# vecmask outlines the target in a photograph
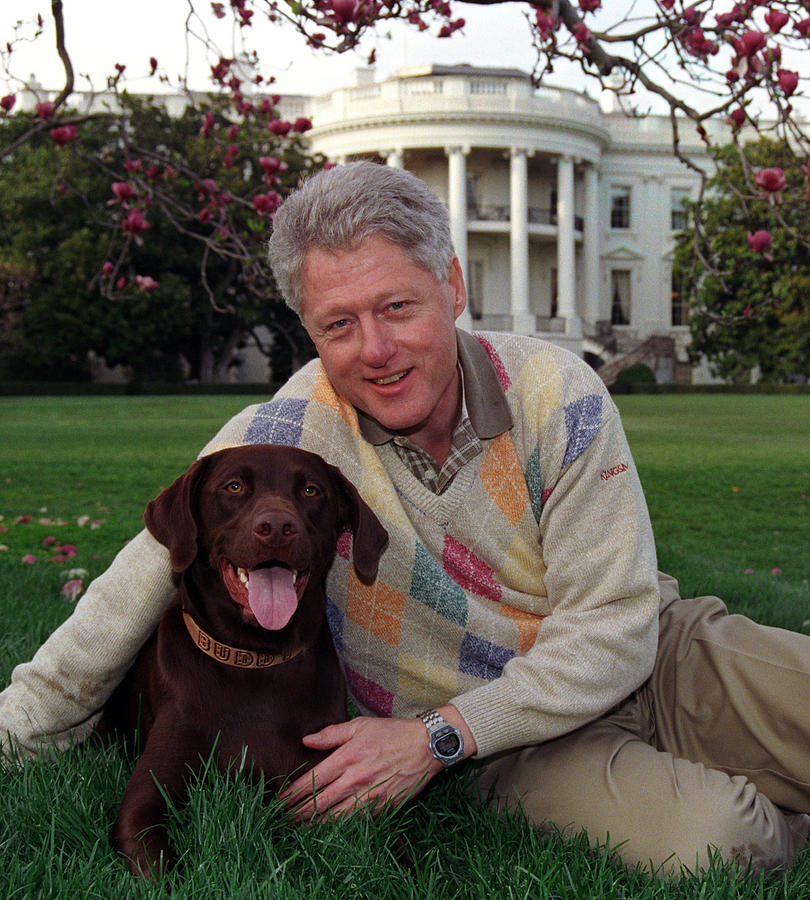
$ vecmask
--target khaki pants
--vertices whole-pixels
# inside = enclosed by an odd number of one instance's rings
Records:
[[[652,676],[636,693],[610,714],[556,740],[484,760],[478,788],[495,806],[524,810],[531,821],[574,833],[586,829],[592,844],[610,845],[627,865],[641,864],[662,875],[707,867],[711,851],[759,870],[789,864],[807,842],[810,806],[810,637],[759,625],[741,616],[729,615],[719,598],[679,599],[674,582],[662,582],[661,644]]]

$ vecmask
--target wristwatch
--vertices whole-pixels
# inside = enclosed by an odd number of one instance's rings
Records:
[[[464,760],[464,742],[462,733],[456,728],[445,720],[436,710],[427,710],[417,715],[423,722],[428,732],[430,750],[435,758],[441,762],[445,768],[449,768]]]

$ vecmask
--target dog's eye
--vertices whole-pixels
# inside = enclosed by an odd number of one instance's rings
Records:
[[[228,493],[235,494],[241,493],[243,489],[243,485],[238,481],[235,480],[228,483],[225,488]]]
[[[310,497],[318,496],[321,493],[318,487],[312,484],[309,484],[304,487],[303,492],[305,496]]]

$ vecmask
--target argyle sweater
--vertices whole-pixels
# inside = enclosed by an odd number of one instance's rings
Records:
[[[334,392],[319,361],[308,364],[270,402],[246,410],[223,429],[206,451],[241,442],[290,444],[322,454],[356,485],[390,534],[374,584],[359,582],[350,561],[350,539],[342,540],[327,582],[329,620],[353,698],[363,712],[384,716],[412,716],[424,708],[453,702],[470,726],[482,757],[508,747],[558,736],[606,711],[636,688],[652,669],[657,641],[658,590],[653,539],[644,500],[615,406],[600,379],[578,357],[542,341],[501,334],[478,334],[504,389],[514,423],[511,430],[485,442],[481,455],[463,467],[443,494],[435,495],[410,472],[390,443],[374,448],[361,435],[355,410]]]
[[[484,443],[479,457],[464,465],[441,496],[432,493],[412,475],[389,443],[375,448],[361,437],[355,410],[335,393],[317,359],[298,371],[270,402],[249,407],[226,424],[202,453],[246,443],[286,443],[319,453],[351,479],[390,533],[374,584],[360,583],[351,564],[350,535],[342,537],[327,583],[329,620],[353,698],[363,713],[405,717],[451,701],[469,724],[482,758],[500,750],[555,738],[605,713],[642,683],[650,673],[656,653],[659,597],[653,539],[643,496],[615,406],[600,379],[576,355],[536,339],[494,333],[477,335],[494,367],[512,413],[513,428]],[[42,646],[32,661],[15,668],[11,686],[0,695],[0,746],[7,731],[21,749],[33,750],[45,738],[60,747],[83,736],[174,594],[167,552],[145,531],[124,548],[107,572],[94,581],[72,615]]]

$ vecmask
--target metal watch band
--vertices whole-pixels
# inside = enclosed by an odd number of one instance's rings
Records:
[[[456,728],[445,720],[436,710],[425,710],[417,716],[423,721],[428,732],[429,744],[431,752],[435,758],[448,768],[464,760],[464,742],[462,733]],[[456,746],[448,752],[444,747],[448,740]]]

